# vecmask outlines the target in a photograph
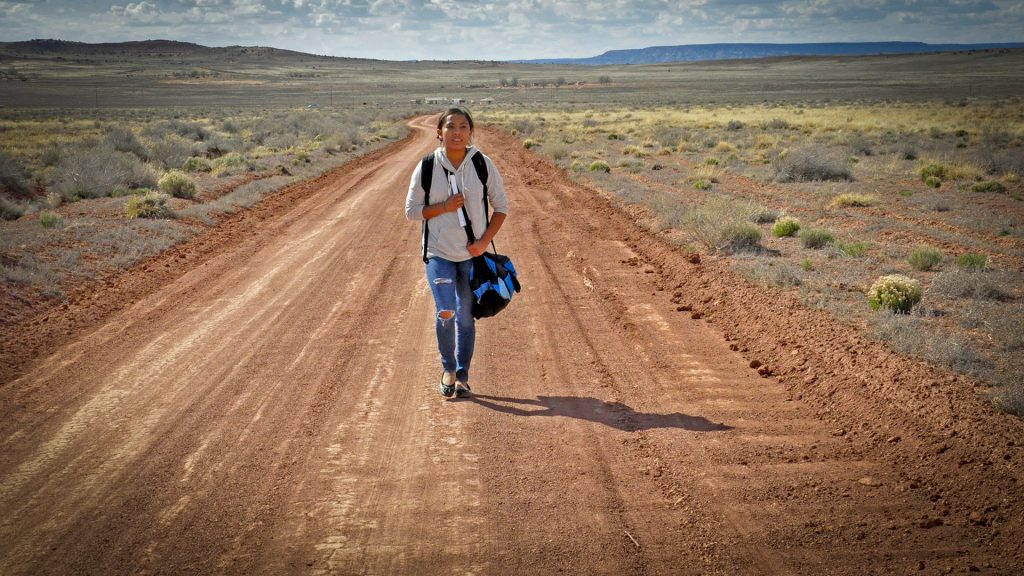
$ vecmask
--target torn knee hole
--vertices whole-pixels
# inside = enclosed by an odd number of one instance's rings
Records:
[[[455,313],[453,310],[443,310],[438,313],[438,317],[442,320],[449,320],[454,317]]]
[[[436,285],[441,284],[450,284],[454,281],[450,278],[437,278],[432,282]]]

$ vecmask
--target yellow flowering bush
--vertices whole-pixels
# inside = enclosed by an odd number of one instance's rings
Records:
[[[868,301],[872,310],[877,310],[883,307],[897,313],[908,313],[915,304],[919,303],[922,297],[921,282],[900,274],[879,277],[872,285],[868,293]]]

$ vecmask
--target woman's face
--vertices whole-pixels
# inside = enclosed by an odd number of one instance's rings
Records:
[[[439,133],[442,142],[446,149],[459,150],[463,150],[468,146],[472,132],[468,119],[464,116],[457,114],[451,114],[446,119]]]

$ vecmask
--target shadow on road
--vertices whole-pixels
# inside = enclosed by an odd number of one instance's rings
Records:
[[[591,397],[551,396],[539,396],[535,399],[527,399],[482,395],[474,395],[466,399],[487,408],[500,412],[521,416],[560,416],[587,420],[625,431],[631,432],[659,428],[678,428],[692,431],[705,432],[731,430],[731,426],[712,422],[703,417],[692,416],[677,412],[666,414],[655,414],[638,412],[622,402],[607,402]]]

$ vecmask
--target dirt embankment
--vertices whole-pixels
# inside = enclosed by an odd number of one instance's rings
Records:
[[[446,400],[438,395],[433,305],[419,259],[419,230],[400,210],[412,165],[434,144],[429,123],[420,119],[414,138],[278,195],[205,236],[142,265],[23,332],[23,352],[8,363],[24,373],[0,388],[0,568],[3,574],[77,573],[274,574],[391,573],[555,574],[766,574],[967,573],[1015,574],[1023,561],[1021,421],[992,412],[968,380],[897,355],[774,291],[749,285],[716,260],[693,258],[640,228],[601,193],[579,185],[505,134],[481,129],[479,143],[497,162],[511,194],[512,212],[496,243],[514,258],[525,288],[505,313],[479,324],[470,400]]]

